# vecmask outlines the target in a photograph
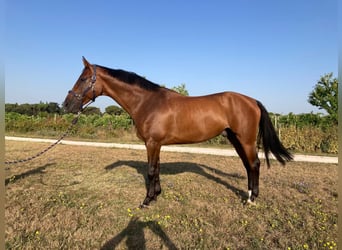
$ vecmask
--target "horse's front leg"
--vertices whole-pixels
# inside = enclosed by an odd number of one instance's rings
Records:
[[[150,141],[146,143],[146,144],[148,159],[148,176],[147,193],[146,197],[142,205],[145,206],[149,205],[149,204],[152,200],[156,200],[158,195],[161,193],[160,178],[159,180],[160,165],[159,158],[161,146],[158,142]]]

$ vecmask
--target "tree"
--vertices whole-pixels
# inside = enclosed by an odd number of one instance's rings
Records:
[[[47,111],[49,113],[55,113],[59,114],[61,112],[61,108],[59,107],[58,103],[54,102],[49,102],[47,108],[46,112]]]
[[[114,105],[110,105],[112,106],[109,106],[105,108],[105,112],[111,115],[120,115],[125,112],[121,107]]]
[[[99,108],[91,106],[87,107],[83,112],[83,114],[88,115],[93,115],[93,114],[97,115],[101,115],[101,112]]]
[[[16,103],[14,104],[6,103],[5,106],[5,112],[17,112],[18,106],[20,106]]]
[[[172,90],[173,90],[185,96],[189,96],[189,94],[186,88],[186,87],[185,83],[182,83],[181,85],[173,87]]]
[[[315,86],[313,91],[309,95],[308,102],[314,106],[316,106],[320,109],[325,110],[329,115],[332,120],[337,123],[338,117],[338,82],[337,78],[333,78],[333,73],[329,73],[322,76]]]

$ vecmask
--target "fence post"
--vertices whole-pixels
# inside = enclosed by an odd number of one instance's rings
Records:
[[[274,117],[274,122],[276,131],[278,131],[278,136],[281,141],[281,132],[280,129],[281,131],[280,126],[278,120],[279,116],[278,118],[278,115],[275,114]]]

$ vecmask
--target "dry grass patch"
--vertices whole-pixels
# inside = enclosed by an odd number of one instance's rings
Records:
[[[29,163],[10,166],[6,179],[5,231],[6,249],[181,249],[337,249],[337,165],[293,162],[284,167],[275,164],[268,170],[263,163],[260,180],[260,195],[255,206],[244,205],[247,184],[246,173],[239,158],[173,153],[161,153],[161,175],[162,193],[157,201],[147,209],[136,208],[144,199],[146,192],[145,182],[147,169],[145,151],[59,145],[45,155]],[[24,158],[36,153],[47,144],[6,141],[6,160]]]

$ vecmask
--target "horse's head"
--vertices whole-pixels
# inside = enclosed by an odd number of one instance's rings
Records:
[[[73,87],[68,93],[63,104],[63,106],[66,112],[76,113],[82,110],[83,106],[91,101],[94,101],[97,96],[95,87],[96,79],[96,65],[91,65],[83,56],[83,62],[85,67],[77,81]]]

